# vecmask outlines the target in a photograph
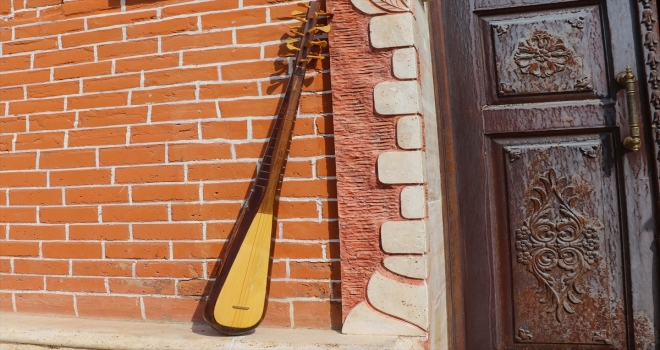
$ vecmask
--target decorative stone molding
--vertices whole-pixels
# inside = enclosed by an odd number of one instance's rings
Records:
[[[385,184],[419,184],[424,183],[424,154],[420,151],[414,151],[410,152],[387,152],[380,155],[378,159],[378,179]]]
[[[362,14],[346,15],[345,20],[353,20],[353,25],[346,24],[345,28],[359,27],[367,32],[367,47],[357,50],[352,46],[356,39],[343,35],[341,27],[333,32],[346,47],[337,49],[337,55],[331,54],[332,64],[342,64],[350,57],[352,67],[357,67],[360,61],[369,63],[354,72],[360,76],[351,76],[344,70],[333,75],[333,97],[338,178],[338,197],[340,209],[342,256],[361,266],[342,263],[342,291],[345,320],[342,332],[350,334],[375,334],[424,336],[429,326],[429,299],[426,280],[428,273],[427,263],[428,241],[426,226],[427,201],[425,141],[423,135],[423,116],[425,111],[419,73],[418,45],[421,41],[428,48],[428,37],[420,38],[417,28],[420,24],[415,19],[413,6],[424,6],[409,0],[351,0],[352,5]],[[373,212],[385,220],[379,220],[381,250],[374,252],[371,236]],[[356,288],[356,282],[368,276],[365,300],[355,303],[363,291]],[[356,217],[353,213],[360,210],[360,203],[371,203],[370,217]],[[346,10],[344,1],[329,0],[328,5],[336,14]],[[361,273],[363,266],[370,266],[376,258],[382,261],[367,273]],[[376,166],[376,179],[366,177],[362,172]],[[363,193],[371,191],[371,196],[354,198],[361,184]],[[353,200],[342,205],[344,190]],[[344,178],[345,171],[354,171],[351,178]],[[360,33],[358,46],[363,45],[365,37]],[[368,89],[373,100],[365,101]],[[366,77],[370,74],[373,78],[369,87]],[[367,160],[372,154],[376,157],[372,164]],[[387,254],[416,254],[404,256],[391,256]],[[360,258],[354,255],[353,250],[360,250]],[[333,21],[336,25],[340,18],[336,15]],[[335,50],[338,42],[331,39]],[[370,127],[371,134],[363,133]],[[368,17],[368,26],[362,25]],[[366,168],[357,168],[357,163]],[[357,117],[361,124],[355,123]]]
[[[419,279],[424,279],[428,277],[427,266],[427,260],[425,256],[391,256],[384,259],[384,266],[389,270],[399,275]]]

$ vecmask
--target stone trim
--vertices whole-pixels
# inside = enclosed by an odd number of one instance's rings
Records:
[[[373,16],[369,19],[368,34],[368,47],[361,51],[362,55],[380,58],[384,52],[392,56],[386,63],[389,74],[373,81],[371,91],[366,87],[355,85],[351,91],[373,99],[373,118],[380,120],[395,119],[391,130],[373,130],[373,132],[392,133],[396,136],[386,151],[364,148],[364,153],[377,152],[377,163],[365,166],[376,166],[376,177],[379,188],[363,188],[374,193],[394,189],[398,194],[397,207],[384,209],[389,211],[386,216],[390,218],[380,222],[381,262],[370,275],[365,296],[355,295],[354,289],[344,288],[343,298],[366,298],[356,305],[344,303],[344,313],[346,317],[342,330],[345,334],[370,334],[415,335],[426,334],[429,328],[429,292],[426,280],[428,276],[428,238],[426,221],[428,210],[426,175],[427,169],[423,118],[427,112],[430,118],[435,118],[435,105],[428,103],[428,96],[433,96],[433,86],[428,92],[423,91],[418,55],[420,47],[430,54],[428,36],[421,36],[418,30],[420,24],[416,22],[414,7],[425,8],[421,2],[414,3],[410,0],[351,0],[354,8],[364,15]],[[335,105],[335,133],[339,197],[342,197],[343,185],[341,179],[342,165],[352,160],[343,158],[342,145],[343,137],[341,129],[342,102],[337,103],[347,82],[337,83],[333,74],[333,98]],[[341,215],[342,199],[340,198],[340,225],[349,235],[354,219]],[[350,282],[353,277],[343,273],[350,269],[345,259],[342,263],[342,283]],[[351,246],[343,239],[342,256],[352,255]],[[338,57],[331,51],[333,70],[337,69]],[[333,1],[328,0],[328,8],[334,12]],[[358,211],[359,203],[351,203]],[[341,44],[330,39],[334,46]],[[422,10],[420,15],[427,16]],[[370,261],[359,261],[366,264]]]

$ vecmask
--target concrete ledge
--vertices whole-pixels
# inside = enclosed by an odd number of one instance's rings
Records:
[[[129,350],[148,349],[194,349],[198,350],[209,349],[241,350],[246,349],[297,349],[314,350],[318,349],[349,350],[369,350],[384,349],[411,350],[423,349],[424,338],[414,337],[344,335],[332,330],[313,330],[303,329],[259,328],[251,335],[235,337],[226,337],[220,335],[206,325],[99,320],[72,318],[31,316],[0,313],[0,350],[30,350],[42,347],[56,348]]]

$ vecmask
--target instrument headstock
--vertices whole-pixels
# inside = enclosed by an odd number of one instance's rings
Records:
[[[308,9],[306,12],[296,10],[292,12],[293,18],[302,23],[298,26],[294,26],[290,27],[292,36],[286,40],[287,49],[297,52],[297,54],[288,54],[289,58],[295,55],[296,59],[294,67],[303,67],[311,61],[316,59],[320,60],[326,57],[321,55],[321,50],[329,45],[327,41],[318,37],[324,36],[331,30],[329,25],[325,24],[319,24],[319,19],[326,18],[333,15],[320,9],[320,3],[317,1],[312,1],[308,4],[300,3],[297,5]]]

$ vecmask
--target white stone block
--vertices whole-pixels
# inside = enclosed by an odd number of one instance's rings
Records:
[[[352,4],[361,12],[368,15],[382,14],[386,12],[373,4],[370,0],[351,0]]]
[[[379,157],[377,162],[378,174],[378,179],[385,184],[419,184],[424,183],[424,153],[420,151],[395,152],[383,152]]]
[[[384,259],[384,266],[389,270],[399,275],[419,279],[424,279],[428,277],[427,266],[427,261],[425,256],[391,256]]]
[[[416,50],[413,46],[409,48],[399,49],[394,52],[392,60],[393,72],[394,76],[399,79],[416,79],[418,75],[417,62],[417,57]]]
[[[376,85],[374,89],[374,103],[375,109],[378,114],[385,115],[419,114],[421,106],[421,91],[417,81],[398,81],[394,82],[383,82]]]
[[[384,251],[391,254],[424,254],[427,250],[427,235],[425,221],[390,221],[384,223],[381,227],[381,244]]]
[[[342,329],[342,333],[346,334],[365,335],[389,335],[412,336],[422,336],[426,333],[419,328],[395,318],[388,316],[373,309],[364,300],[351,310],[344,323]]]
[[[425,186],[411,186],[403,189],[401,193],[401,214],[404,218],[411,219],[421,219],[426,217],[426,205]]]
[[[386,277],[376,270],[369,282],[367,288],[367,294],[369,302],[377,309],[383,312],[410,322],[420,327],[425,330],[428,329],[428,293],[426,284],[415,285],[399,282]]]
[[[406,116],[399,119],[397,123],[397,142],[398,146],[404,149],[418,149],[422,148],[422,126],[421,117],[414,115],[416,116]]]
[[[410,12],[395,14],[373,17],[370,21],[370,40],[373,47],[378,48],[389,48],[410,46],[414,45],[415,27],[416,29],[414,18]]]

